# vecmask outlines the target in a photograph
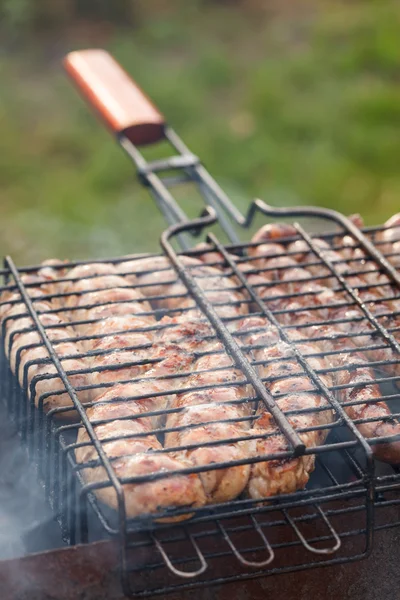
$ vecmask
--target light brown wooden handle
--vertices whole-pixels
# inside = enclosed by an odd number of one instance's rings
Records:
[[[136,145],[143,145],[155,142],[163,138],[165,121],[163,116],[133,80],[109,53],[99,48],[70,52],[64,59],[64,66],[67,72],[90,105],[95,108],[112,132],[125,135]]]

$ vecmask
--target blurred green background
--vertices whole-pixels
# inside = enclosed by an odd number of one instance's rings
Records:
[[[75,92],[63,73],[59,62],[68,50],[94,46],[107,47],[153,98],[175,128],[242,209],[255,195],[279,206],[302,203],[333,207],[346,213],[361,212],[368,224],[381,222],[400,208],[400,2],[396,0],[330,1],[272,0],[213,1],[199,0],[116,0],[112,2],[83,0],[0,0],[0,203],[0,252],[12,254],[21,264],[52,256],[77,258],[157,249],[163,221],[150,198],[135,179],[131,164]],[[184,190],[180,196],[184,203],[190,201],[191,190]]]

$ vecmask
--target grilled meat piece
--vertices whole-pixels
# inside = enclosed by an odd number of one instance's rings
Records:
[[[11,369],[17,376],[21,386],[26,386],[26,392],[30,398],[33,391],[35,405],[42,406],[45,413],[54,408],[71,406],[72,402],[54,366],[49,357],[48,352],[18,291],[14,289],[10,292],[6,289],[0,297],[2,321],[5,331],[5,350],[10,362]],[[87,364],[84,358],[74,358],[80,354],[78,346],[73,341],[65,341],[73,337],[73,332],[63,314],[54,312],[55,306],[48,300],[43,299],[55,292],[55,282],[51,278],[53,272],[54,277],[56,272],[47,265],[40,274],[22,275],[21,279],[27,287],[28,294],[34,298],[34,306],[48,337],[55,345],[62,364],[75,388],[81,402],[88,402],[91,398],[86,370]],[[74,414],[70,412],[62,414],[67,418],[75,418]]]
[[[300,271],[299,278],[292,284],[284,285],[284,275],[275,287],[267,284],[264,289],[258,286],[258,293],[273,308],[286,311],[276,316],[280,321],[288,325],[308,325],[302,329],[304,336],[317,339],[325,352],[333,352],[328,359],[332,367],[341,367],[336,373],[337,384],[347,386],[340,391],[339,398],[344,404],[345,411],[353,419],[358,419],[357,426],[361,433],[367,438],[386,437],[400,434],[400,424],[392,418],[390,410],[386,403],[382,401],[379,386],[373,383],[376,379],[372,368],[367,365],[367,358],[376,360],[389,358],[393,361],[398,360],[389,347],[379,351],[355,352],[354,341],[358,340],[358,344],[366,344],[366,336],[343,338],[343,328],[348,331],[361,333],[370,332],[359,319],[360,315],[360,311],[331,307],[320,309],[318,294],[312,297],[314,305],[308,300],[306,295],[293,299],[293,292],[308,294],[310,290],[310,283],[306,279],[307,269],[299,267]],[[400,443],[396,441],[372,446],[377,459],[396,464],[400,464]],[[270,226],[257,234],[256,240],[262,239],[267,241],[269,235],[275,244],[283,230]],[[323,289],[319,286],[317,291],[325,297],[331,296],[333,304],[337,302],[337,295],[327,288]],[[329,318],[335,325],[317,325],[320,320]],[[264,268],[268,267],[268,258],[259,258]],[[347,323],[339,325],[338,321],[344,317],[348,319]],[[261,257],[257,246],[253,251],[253,255]],[[295,279],[295,266],[291,271],[291,280]],[[282,245],[281,250],[284,259],[286,250]],[[290,267],[292,259],[286,257]],[[393,372],[393,364],[387,367]],[[283,229],[287,235],[287,226]],[[350,370],[346,365],[353,365]],[[353,322],[354,317],[359,320]],[[336,353],[339,349],[341,354]]]
[[[376,234],[376,240],[383,243],[377,247],[381,252],[388,255],[387,258],[397,269],[400,269],[400,213],[397,213],[385,222],[383,230]]]
[[[123,262],[118,265],[119,272],[126,274],[127,279],[133,277],[138,283],[143,294],[148,298],[154,308],[165,308],[178,312],[183,311],[189,319],[201,318],[202,314],[196,306],[195,302],[188,294],[186,287],[179,279],[168,258],[160,256]],[[204,264],[199,260],[190,257],[180,256],[181,259],[215,308],[220,317],[228,318],[247,313],[247,307],[239,283],[234,279],[222,274],[221,270]]]
[[[252,354],[258,364],[258,369],[267,389],[274,398],[277,405],[284,413],[289,412],[287,419],[295,430],[315,428],[305,432],[299,431],[299,435],[307,448],[311,449],[323,444],[330,429],[320,426],[332,424],[335,415],[327,400],[316,387],[309,376],[303,369],[290,346],[281,340],[278,333],[265,318],[257,317],[247,317],[240,322],[236,332],[247,333],[241,341],[253,347]],[[291,492],[304,488],[315,465],[315,454],[308,454],[296,458],[284,457],[253,464],[248,486],[248,492],[251,498],[260,499]],[[291,451],[286,438],[281,433],[268,409],[260,402],[256,415],[256,419],[250,433],[254,436],[267,436],[255,439],[255,456],[272,455]],[[326,361],[321,357],[314,357],[309,360],[311,368],[319,370],[327,367]],[[314,343],[303,343],[298,346],[303,353],[318,353],[318,346]],[[325,385],[330,386],[332,382],[330,375],[319,375]]]
[[[369,322],[362,311],[344,291],[335,291],[309,278],[318,270],[318,266],[307,267],[311,253],[299,252],[301,244],[296,242],[288,247],[289,252],[295,251],[294,256],[299,262],[290,257],[285,256],[287,249],[281,244],[282,261],[286,261],[289,268],[283,271],[279,278],[280,282],[284,282],[284,287],[286,295],[302,294],[302,301],[304,308],[314,313],[314,322],[320,317],[321,322],[327,319],[334,321],[337,328],[351,335],[354,343],[363,348],[368,345],[374,349],[365,353],[369,360],[382,362],[380,368],[392,374],[400,371],[399,357],[396,352],[387,344],[380,348],[376,341],[377,331],[373,324]],[[352,273],[347,265],[347,274],[351,273],[349,282],[357,291],[362,300],[366,302],[371,313],[378,318],[382,325],[389,328],[393,327],[393,310],[396,309],[391,302],[381,299],[377,290],[382,288],[369,287],[366,281]],[[295,231],[290,225],[269,225],[256,234],[255,239],[263,239],[268,240],[269,235],[275,241],[283,232],[286,237],[290,231],[293,236]],[[344,256],[328,248],[329,259],[334,262],[342,261],[342,271],[344,271],[343,262]],[[267,259],[259,258],[257,264],[263,264],[265,269]],[[260,246],[252,250],[257,257]],[[321,240],[320,244],[321,248],[325,243]]]
[[[162,341],[174,342],[192,354],[196,352],[202,355],[193,362],[192,373],[187,379],[184,387],[190,389],[174,396],[168,407],[177,411],[168,414],[166,419],[165,448],[175,448],[173,455],[186,460],[194,467],[208,467],[223,463],[224,468],[206,470],[199,474],[203,485],[208,503],[228,501],[238,496],[244,489],[247,484],[250,473],[250,464],[230,466],[234,461],[249,460],[253,453],[251,442],[246,439],[252,414],[251,389],[246,383],[243,373],[234,367],[232,359],[225,353],[223,345],[216,338],[211,327],[205,321],[187,321],[185,315],[174,319],[165,318],[160,322],[170,326],[161,330],[160,337]]]
[[[126,509],[129,518],[144,514],[153,514],[166,509],[175,508],[192,508],[203,505],[206,501],[200,478],[195,474],[179,474],[180,470],[190,467],[190,462],[166,454],[153,431],[159,428],[159,417],[146,414],[164,410],[168,404],[168,392],[181,383],[178,377],[180,371],[187,371],[193,358],[177,347],[161,345],[155,357],[163,359],[151,369],[147,371],[140,382],[115,385],[98,397],[93,407],[88,409],[87,416],[94,424],[95,431],[118,478],[125,479],[162,474],[163,478],[142,483],[128,482],[123,484]],[[108,479],[104,468],[97,463],[82,470],[87,483],[99,483]],[[75,452],[77,462],[83,464],[98,460],[97,452],[91,443],[79,448]],[[112,486],[96,489],[96,494],[105,503],[118,510],[117,494]],[[89,437],[85,428],[80,428],[77,443],[89,442]],[[181,519],[190,516],[186,513]],[[110,438],[118,438],[113,440],[106,441]]]
[[[152,346],[156,321],[152,314],[142,314],[151,311],[138,290],[127,290],[130,294],[121,296],[121,287],[96,291],[99,281],[107,277],[107,265],[99,267],[97,263],[90,272],[91,278],[79,280],[79,287],[84,289],[94,308],[87,308],[79,327],[85,349],[92,353],[91,364],[92,369],[91,378],[95,403],[87,412],[88,418],[94,423],[99,420],[104,422],[95,426],[96,435],[103,443],[103,447],[118,478],[131,478],[157,474],[166,474],[160,479],[143,483],[127,483],[123,485],[128,518],[142,514],[153,514],[169,508],[191,508],[205,504],[204,490],[198,476],[177,473],[191,464],[162,452],[162,445],[152,431],[160,427],[160,415],[147,416],[148,412],[164,411],[169,401],[168,391],[180,385],[179,371],[188,369],[193,358],[175,345],[163,344]],[[132,314],[103,312],[104,318],[91,319],[97,303],[102,304],[103,299],[115,305],[128,300],[132,307]],[[91,483],[99,483],[107,477],[101,464],[83,469],[85,480]],[[76,450],[76,459],[80,464],[98,459],[95,448],[90,444]],[[117,497],[113,487],[95,489],[100,500],[117,509]],[[80,299],[76,292],[75,282],[71,282],[67,290],[79,305]],[[82,428],[78,435],[78,442],[89,441],[87,431]],[[105,441],[110,437],[119,438],[109,442]],[[190,514],[186,513],[181,518],[187,518]]]
[[[77,267],[68,272],[64,290],[67,295],[66,302],[71,309],[71,324],[80,336],[80,344],[84,351],[94,353],[89,357],[91,367],[90,382],[93,387],[92,394],[94,398],[102,393],[102,386],[115,382],[128,381],[148,369],[151,365],[142,362],[147,358],[152,358],[148,348],[151,344],[153,337],[150,331],[156,323],[149,304],[137,290],[122,286],[130,285],[125,278],[117,274],[114,266],[110,264],[94,263]]]

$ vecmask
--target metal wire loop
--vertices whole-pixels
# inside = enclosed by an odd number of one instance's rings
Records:
[[[253,524],[255,529],[261,538],[268,552],[268,559],[261,561],[250,561],[244,558],[242,554],[238,551],[232,540],[221,523],[222,522],[218,521],[218,525],[221,532],[224,538],[230,547],[233,553],[239,562],[245,566],[256,568],[260,568],[264,567],[268,565],[274,560],[275,556],[274,552],[259,524],[255,518],[251,515],[251,520]]]
[[[310,545],[305,538],[297,526],[294,520],[290,516],[287,510],[283,508],[283,513],[287,521],[293,529],[300,540],[302,544],[308,551],[313,553],[322,555],[331,554],[335,553],[341,546],[341,540],[328,519],[325,514],[322,510],[319,505],[314,505],[316,509],[319,513],[323,520],[327,526],[331,534],[335,541],[334,547],[326,548],[316,548]]]
[[[183,571],[176,568],[172,563],[166,552],[163,547],[159,539],[152,532],[151,536],[166,565],[173,574],[179,577],[184,578],[193,578],[198,576],[205,572],[208,566],[204,556],[198,546],[195,540],[191,534],[188,534],[188,538],[190,541],[196,553],[200,563],[200,568],[195,571]]]

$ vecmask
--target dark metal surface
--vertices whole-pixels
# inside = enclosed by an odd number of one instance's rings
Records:
[[[203,588],[194,592],[197,600],[263,600],[276,597],[282,600],[383,600],[397,600],[400,596],[400,531],[396,529],[377,533],[374,552],[370,558],[362,561],[308,571],[298,572],[238,583]],[[98,542],[93,544],[70,547],[60,550],[31,555],[20,559],[0,561],[0,587],[2,600],[121,600],[125,597],[121,592],[118,570],[118,546],[110,542]],[[192,600],[193,592],[169,594],[170,600]]]

